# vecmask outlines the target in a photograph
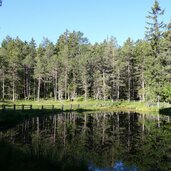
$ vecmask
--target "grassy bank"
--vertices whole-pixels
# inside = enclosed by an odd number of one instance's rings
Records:
[[[152,111],[155,112],[160,110],[160,109],[167,108],[171,107],[171,105],[169,104],[164,103],[160,103],[160,107],[158,108],[157,104],[155,103],[146,102],[132,101],[131,102],[125,101],[117,101],[105,100],[107,101],[101,100],[87,100],[85,101],[81,99],[77,99],[73,101],[58,101],[56,102],[52,100],[40,100],[39,102],[35,101],[23,101],[19,100],[15,102],[9,101],[0,102],[0,105],[11,105],[11,106],[13,109],[12,105],[16,104],[17,105],[32,105],[33,110],[38,109],[42,109],[42,105],[44,109],[52,109],[53,104],[54,106],[54,108],[59,110],[63,109],[64,111],[69,110],[72,108],[72,110],[76,110],[80,109],[85,110],[94,110],[92,111],[101,110],[122,110],[141,111],[148,112]],[[22,108],[17,108],[20,109]]]
[[[152,103],[131,101],[132,102],[124,101],[114,101],[114,102],[107,100],[108,101],[98,100],[91,100],[83,101],[78,99],[71,102],[72,101],[57,101],[57,102],[50,100],[42,100],[38,102],[34,101],[16,101],[15,103],[11,101],[0,102],[0,106],[5,105],[10,105],[4,110],[0,110],[0,129],[10,127],[16,124],[21,121],[30,117],[40,116],[50,114],[54,114],[62,112],[66,112],[71,111],[71,107],[73,111],[81,112],[90,111],[122,111],[129,112],[127,111],[142,113],[154,114],[159,112],[163,114],[171,114],[171,108],[169,104],[160,103],[160,107],[159,109],[155,103],[151,106],[149,105]],[[21,106],[24,105],[29,105],[25,107],[32,105],[32,109],[28,108],[24,109],[24,113]],[[14,112],[13,106],[14,108],[14,103],[16,106],[16,110]]]

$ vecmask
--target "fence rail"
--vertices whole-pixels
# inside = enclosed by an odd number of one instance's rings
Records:
[[[59,109],[63,111],[64,109],[71,110],[76,109],[80,109],[80,104],[75,104],[65,105],[61,104],[63,105],[23,105],[25,104],[19,105],[15,105],[17,104],[11,105],[6,105],[2,104],[4,105],[0,105],[0,110],[4,111],[7,110],[14,110],[12,111],[21,110],[31,110],[35,109],[42,110],[53,110],[58,109],[59,111]]]

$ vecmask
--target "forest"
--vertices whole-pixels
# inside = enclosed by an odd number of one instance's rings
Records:
[[[14,38],[8,36],[2,41],[0,49],[0,100],[17,100],[22,99],[29,100],[52,99],[57,100],[81,98],[85,100],[89,98],[96,99],[105,100],[109,99],[114,100],[125,100],[156,101],[158,100],[167,102],[171,102],[171,23],[163,23],[162,18],[164,11],[156,0],[147,15],[147,24],[145,35],[143,40],[138,40],[135,42],[129,37],[122,46],[119,46],[115,37],[109,37],[100,43],[91,44],[81,31],[71,31],[67,30],[59,36],[56,43],[52,43],[48,38],[44,38],[40,45],[36,45],[34,38],[29,42],[23,41],[18,37]]]

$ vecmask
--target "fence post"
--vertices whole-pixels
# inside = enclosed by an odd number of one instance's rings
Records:
[[[52,110],[54,110],[54,105],[52,105]]]
[[[44,107],[43,104],[41,108],[43,111]]]
[[[24,110],[24,105],[22,105],[22,110]]]
[[[2,105],[2,110],[5,110],[5,105]]]
[[[32,105],[30,105],[30,110],[32,110]]]
[[[72,109],[72,103],[70,106],[70,112]]]
[[[16,108],[16,105],[14,104],[13,109],[15,112]]]
[[[63,103],[61,109],[62,111],[63,112],[64,107]]]

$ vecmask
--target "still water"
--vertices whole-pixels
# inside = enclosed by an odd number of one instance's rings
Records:
[[[19,124],[13,128],[0,132],[0,137],[17,146],[23,148],[31,149],[37,153],[44,154],[50,152],[53,157],[57,156],[59,158],[66,154],[69,156],[74,158],[79,161],[85,161],[87,164],[88,171],[101,171],[128,170],[132,171],[145,170],[164,170],[168,171],[171,170],[171,130],[170,117],[168,116],[140,114],[136,113],[99,112],[97,113],[84,113],[80,114],[76,113],[66,113],[49,116],[46,116],[31,118]]]

